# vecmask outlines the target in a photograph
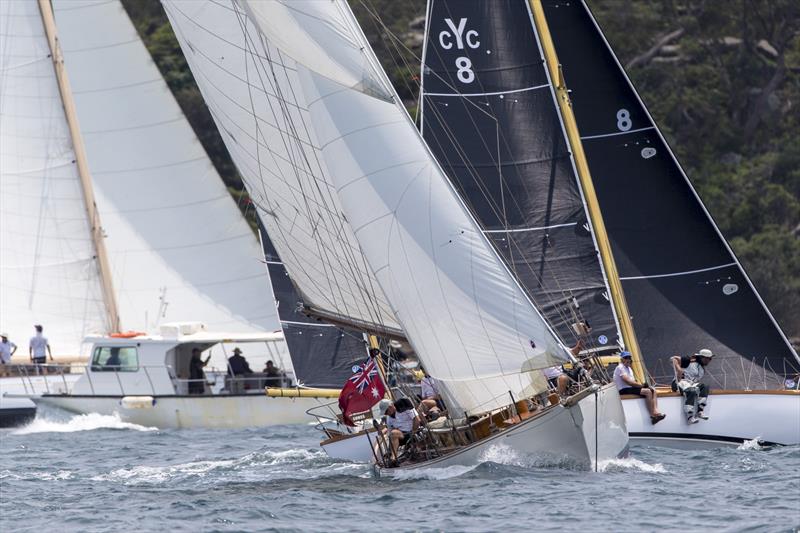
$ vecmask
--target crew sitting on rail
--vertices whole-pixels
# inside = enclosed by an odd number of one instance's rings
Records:
[[[620,395],[630,394],[644,398],[649,412],[652,424],[655,425],[667,416],[659,412],[658,407],[657,393],[655,389],[645,384],[641,384],[635,380],[632,366],[632,354],[627,351],[623,351],[620,355],[620,362],[616,368],[613,375],[613,380],[618,390]]]
[[[393,457],[397,458],[399,446],[407,444],[415,432],[419,429],[421,422],[420,416],[410,400],[406,398],[400,398],[392,404],[383,400],[380,405],[384,410],[384,414],[386,417],[386,426],[389,432],[389,436]]]
[[[578,382],[578,374],[572,375],[565,372],[562,365],[556,365],[542,370],[551,388],[557,390],[560,396],[566,396],[569,388],[570,380]],[[576,344],[570,349],[570,353],[576,358],[583,347],[583,341],[579,339]],[[577,366],[573,369],[578,371]]]
[[[432,378],[422,366],[419,370],[423,373],[423,377],[420,383],[421,387],[420,402],[420,410],[428,417],[432,420],[437,419],[445,408],[438,389],[438,385],[433,377]]]

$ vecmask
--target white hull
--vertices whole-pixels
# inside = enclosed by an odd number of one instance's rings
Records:
[[[565,462],[589,468],[597,462],[619,457],[627,452],[628,437],[623,413],[616,389],[612,384],[598,390],[596,402],[594,393],[585,396],[575,405],[569,407],[562,405],[554,406],[546,412],[499,433],[450,454],[433,460],[400,467],[406,469],[462,465],[469,466],[485,460],[490,449],[497,446],[510,448],[519,455],[561,464]],[[322,446],[329,456],[339,459],[363,462],[373,462],[373,456],[369,441],[363,433]],[[370,433],[370,438],[374,444],[374,433]],[[388,473],[396,469],[381,470]]]
[[[332,458],[354,462],[363,463],[367,463],[374,462],[373,448],[372,447],[375,443],[376,431],[373,430],[368,433],[360,433],[328,443],[323,442],[321,446],[328,456]]]
[[[33,399],[38,403],[58,407],[78,414],[95,413],[107,415],[118,414],[122,421],[149,427],[168,428],[236,428],[308,423],[314,420],[305,411],[330,400],[313,398],[274,398],[255,394],[251,395],[233,395],[169,396],[155,397],[154,405],[146,406],[149,402],[138,401],[136,407],[125,407],[134,402],[123,402],[121,397],[61,396],[44,396]]]
[[[683,411],[683,399],[679,396],[659,396],[659,409],[668,416],[654,427],[651,422],[643,399],[624,399],[622,402],[632,443],[638,444],[686,448],[715,447],[722,445],[736,446],[745,441],[757,439],[768,444],[795,445],[800,444],[800,392],[782,391],[760,393],[755,391],[727,391],[715,394],[713,390],[709,397],[706,412],[710,419],[689,425]]]

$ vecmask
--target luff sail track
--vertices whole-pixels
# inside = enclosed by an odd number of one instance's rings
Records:
[[[782,375],[798,368],[798,357],[769,312],[675,158],[604,37],[584,1],[542,0],[547,18],[572,99],[574,111],[636,331],[647,367],[661,383],[672,378],[667,358],[674,354],[690,354],[701,348],[710,348],[717,354],[709,370],[717,380],[716,386],[727,388],[781,388]]]
[[[422,72],[422,133],[435,155],[514,274],[565,343],[572,344],[579,336],[572,325],[584,320],[592,326],[590,347],[611,348],[619,345],[619,330],[571,156],[559,116],[553,91],[525,1],[499,0],[493,2],[430,0]]]

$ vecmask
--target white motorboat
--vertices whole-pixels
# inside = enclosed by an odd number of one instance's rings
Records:
[[[207,331],[201,324],[164,325],[160,335],[141,335],[126,337],[89,337],[86,342],[91,345],[90,358],[82,374],[72,383],[51,382],[49,392],[29,396],[37,403],[61,408],[76,413],[118,414],[121,420],[132,423],[163,428],[186,428],[190,427],[233,428],[304,423],[312,420],[306,411],[339,394],[337,390],[292,388],[293,376],[289,372],[281,381],[258,372],[234,375],[226,363],[232,345],[243,348],[250,365],[263,365],[267,359],[280,361],[281,355],[275,352],[283,341],[281,333],[224,333]],[[190,379],[189,363],[193,349],[200,349],[203,361],[210,357],[204,379]],[[265,393],[265,387],[274,387],[273,397]]]

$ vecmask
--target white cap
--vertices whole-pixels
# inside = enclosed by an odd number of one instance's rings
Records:
[[[694,355],[697,356],[711,358],[714,356],[714,355],[711,350],[707,349],[701,349]]]
[[[385,412],[390,405],[392,405],[392,402],[388,399],[382,399],[379,403],[379,410],[380,414],[385,414]]]

